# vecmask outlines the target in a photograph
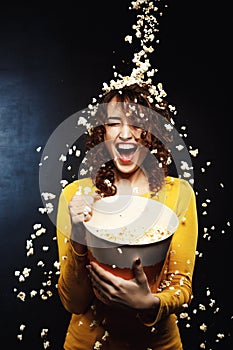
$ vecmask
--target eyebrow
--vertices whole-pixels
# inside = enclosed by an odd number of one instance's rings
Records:
[[[113,119],[120,120],[123,118],[116,116],[107,116],[107,119]]]

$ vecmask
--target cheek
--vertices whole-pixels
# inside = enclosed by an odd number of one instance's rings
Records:
[[[105,146],[109,153],[112,154],[113,144],[113,139],[110,134],[111,133],[107,133],[107,131],[104,136],[104,140]]]
[[[113,140],[116,135],[117,134],[113,131],[115,130],[107,130],[105,131],[104,140],[106,141]]]
[[[140,159],[144,160],[146,157],[149,151],[146,147],[142,146],[141,145],[140,152]]]

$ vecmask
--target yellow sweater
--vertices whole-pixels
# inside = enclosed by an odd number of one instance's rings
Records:
[[[89,191],[94,192],[95,188],[89,178],[76,181],[66,186],[62,191],[59,202],[57,220],[57,236],[59,259],[61,264],[58,285],[58,291],[62,302],[66,310],[71,313],[71,318],[63,348],[69,350],[88,350],[92,349],[123,350],[129,349],[134,350],[182,350],[182,344],[177,323],[177,314],[183,310],[187,311],[187,305],[191,302],[192,292],[192,279],[195,261],[198,230],[195,193],[189,183],[182,179],[167,177],[165,187],[160,191],[156,200],[163,202],[175,212],[179,219],[179,226],[172,238],[170,250],[165,263],[165,268],[160,276],[161,282],[159,287],[154,294],[160,299],[160,308],[155,320],[152,324],[143,324],[134,311],[118,310],[108,307],[96,298],[91,285],[86,267],[88,260],[88,256],[80,257],[74,251],[69,241],[69,236],[71,227],[68,206],[69,202],[78,189],[85,193]],[[146,193],[144,197],[149,197],[151,193]]]

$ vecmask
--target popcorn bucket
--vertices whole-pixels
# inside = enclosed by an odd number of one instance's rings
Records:
[[[177,215],[167,206],[157,201],[143,197],[126,195],[118,195],[120,196],[106,197],[95,202],[93,210],[93,215],[90,221],[84,223],[86,230],[86,235],[89,259],[96,262],[106,270],[124,279],[133,279],[132,263],[134,258],[139,257],[151,287],[155,286],[165,261],[169,248],[172,237],[178,226],[179,222]]]

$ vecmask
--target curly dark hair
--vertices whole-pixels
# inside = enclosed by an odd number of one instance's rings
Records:
[[[96,104],[97,108],[96,112],[92,120],[92,124],[87,141],[87,162],[91,171],[91,176],[98,193],[102,196],[111,196],[115,194],[117,190],[114,184],[116,170],[114,162],[110,157],[104,143],[105,127],[104,125],[106,120],[108,103],[114,98],[119,102],[121,102],[126,113],[127,118],[133,119],[133,125],[139,125],[142,130],[140,138],[138,141],[150,151],[147,155],[143,162],[142,167],[148,178],[151,195],[155,195],[162,187],[168,172],[167,166],[171,160],[171,156],[168,145],[172,140],[171,133],[165,128],[165,124],[171,121],[171,118],[167,103],[163,101],[158,103],[155,99],[151,100],[150,85],[143,85],[133,84],[119,89],[114,89],[100,96]]]

